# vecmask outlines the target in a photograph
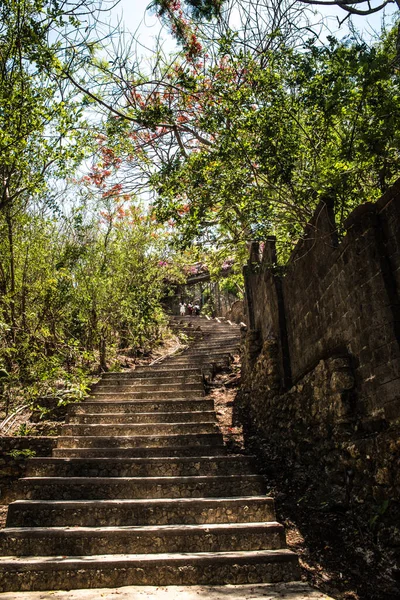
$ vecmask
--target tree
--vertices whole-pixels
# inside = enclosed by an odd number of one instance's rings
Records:
[[[162,17],[166,17],[173,22],[176,10],[182,9],[181,6],[183,5],[191,17],[197,20],[204,19],[220,18],[228,2],[223,0],[183,0],[182,3],[175,0],[153,0],[152,6],[156,7]],[[366,16],[382,10],[388,5],[395,4],[400,9],[400,4],[399,0],[378,0],[374,3],[369,0],[297,0],[304,4],[322,6],[336,6],[349,14]],[[249,5],[252,3],[242,0],[243,4]],[[254,1],[252,4],[257,5]]]
[[[116,189],[107,194],[98,186],[98,197],[110,208],[99,215],[98,201],[86,215],[83,205],[68,218],[72,203],[71,196],[64,214],[55,190],[62,180],[71,176],[91,150],[88,144],[94,140],[87,132],[86,113],[87,103],[65,75],[67,63],[69,74],[74,73],[93,51],[93,39],[85,32],[101,6],[86,0],[75,2],[24,2],[7,0],[1,4],[0,49],[0,371],[7,374],[6,394],[30,398],[63,387],[79,395],[85,388],[88,369],[107,368],[120,346],[131,344],[133,353],[141,346],[149,347],[158,340],[159,327],[163,320],[160,303],[166,288],[165,274],[175,270],[162,260],[167,249],[162,235],[157,242],[151,218],[132,207],[125,208],[119,204]]]
[[[17,321],[15,305],[16,287],[16,251],[15,238],[19,219],[23,221],[32,201],[40,195],[46,195],[48,182],[51,177],[60,177],[80,161],[83,155],[83,146],[80,142],[79,124],[81,119],[82,109],[74,100],[74,93],[53,76],[52,69],[58,65],[57,52],[59,46],[57,42],[49,43],[48,37],[52,28],[64,17],[72,18],[67,4],[7,1],[1,4],[0,47],[0,228],[7,243],[7,252],[4,248],[0,263],[0,309],[3,321],[9,324],[8,338],[14,340],[17,333]]]
[[[204,51],[196,59],[186,51],[171,65],[158,58],[151,78],[137,75],[128,82],[127,76],[121,76],[113,90],[113,98],[120,97],[108,114],[104,134],[121,162],[120,172],[136,173],[133,185],[147,183],[156,191],[155,206],[159,220],[170,220],[186,245],[197,237],[210,246],[225,243],[236,249],[254,237],[261,239],[271,233],[277,234],[282,247],[295,243],[319,200],[328,195],[334,200],[339,231],[347,214],[357,203],[373,199],[391,184],[399,172],[398,153],[398,73],[395,67],[396,36],[394,29],[371,48],[357,39],[338,43],[332,37],[326,47],[316,43],[312,37],[301,52],[277,38],[277,47],[262,54],[247,52],[233,38],[216,40],[211,57]]]

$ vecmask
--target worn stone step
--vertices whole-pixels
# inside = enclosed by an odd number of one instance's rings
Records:
[[[234,336],[226,336],[219,339],[215,339],[212,337],[205,336],[201,339],[199,339],[190,344],[189,349],[210,348],[225,348],[226,345],[231,345],[235,347],[239,345],[241,339]]]
[[[72,415],[90,413],[90,414],[107,413],[127,413],[172,412],[205,411],[214,409],[214,405],[212,400],[208,398],[204,398],[197,400],[167,400],[153,401],[147,400],[125,401],[102,401],[86,400],[69,406],[69,414]]]
[[[190,347],[194,347],[198,344],[212,344],[216,346],[219,344],[220,348],[226,343],[230,343],[236,346],[240,346],[242,342],[242,336],[234,333],[223,333],[218,335],[208,334],[210,335],[205,334],[203,338],[195,341]]]
[[[184,446],[189,445],[193,446],[212,445],[222,445],[223,442],[221,433],[212,433],[210,434],[201,434],[195,435],[191,434],[163,435],[111,436],[62,436],[58,437],[57,444],[57,448],[133,448],[141,447],[146,448],[155,447]]]
[[[141,413],[106,413],[90,414],[92,413],[72,415],[67,417],[67,423],[85,424],[108,423],[120,424],[131,423],[172,423],[178,420],[181,423],[187,423],[216,422],[216,418],[215,411],[194,411],[190,412],[167,412],[163,413],[159,412]]]
[[[209,445],[187,445],[172,447],[147,447],[125,448],[66,448],[53,448],[53,457],[77,458],[127,458],[150,457],[187,457],[198,456],[200,452],[204,456],[226,455],[227,451],[225,445],[216,446],[215,444]]]
[[[214,362],[231,356],[231,353],[227,352],[209,352],[207,353],[201,353],[197,356],[194,354],[187,353],[168,357],[163,362],[164,365],[168,365],[172,368],[179,366],[189,365],[194,363],[199,366],[207,359]],[[182,362],[184,358],[187,362]]]
[[[62,436],[137,436],[148,435],[193,434],[193,435],[218,433],[218,429],[215,422],[201,423],[185,423],[178,422],[174,423],[125,423],[117,424],[113,423],[91,424],[67,424],[62,426]]]
[[[175,356],[188,356],[193,357],[198,355],[201,356],[205,355],[228,354],[239,354],[239,345],[231,345],[224,347],[219,346],[213,347],[198,347],[190,349],[183,353],[174,355]],[[173,358],[172,356],[168,358]]]
[[[127,373],[115,373],[106,378],[103,375],[101,379],[96,385],[104,384],[107,385],[127,385],[148,384],[146,385],[155,384],[160,384],[162,385],[170,383],[176,383],[180,384],[189,383],[203,383],[203,377],[200,370],[196,370],[196,374],[189,374],[188,376],[178,375],[170,375],[168,371],[164,371],[163,375],[159,375],[155,377],[144,377],[142,373],[141,375],[136,377],[126,377]],[[131,372],[135,374],[135,371]]]
[[[7,527],[27,527],[84,526],[88,527],[113,526],[129,526],[156,525],[266,522],[275,521],[274,500],[265,496],[253,497],[215,498],[116,500],[82,500],[68,501],[18,500],[10,504],[7,516]]]
[[[214,338],[225,335],[239,338],[241,337],[241,333],[240,329],[229,327],[231,326],[219,327],[217,329],[211,325],[211,326],[204,324],[192,324],[188,323],[172,327],[175,332],[182,332],[194,337],[195,338],[199,338],[203,335],[204,337],[208,336]]]
[[[238,351],[227,350],[227,351],[217,353],[208,351],[189,352],[166,358],[164,364],[178,365],[182,365],[195,363],[200,365],[203,367],[205,362],[216,362],[227,359],[232,360],[235,354],[238,354]],[[184,359],[187,362],[183,362]]]
[[[195,391],[200,398],[203,394],[204,390],[204,386],[203,382],[191,383],[175,383],[171,382],[154,384],[148,384],[141,382],[140,384],[122,381],[117,384],[108,385],[108,382],[99,383],[91,387],[91,393],[97,394],[97,392],[108,393],[147,392],[152,392],[156,391],[169,392],[179,392],[179,396],[183,392],[185,396],[187,391],[192,391],[191,392]]]
[[[217,335],[209,332],[204,331],[202,336],[195,339],[187,346],[192,347],[198,344],[203,343],[203,344],[208,343],[216,345],[220,342],[222,343],[226,342],[230,342],[236,344],[240,344],[242,340],[241,335],[237,335],[236,333],[228,332],[225,333],[223,332]]]
[[[71,556],[88,555],[137,553],[144,554],[167,553],[252,551],[259,550],[285,548],[284,528],[276,522],[269,523],[210,524],[204,525],[183,525],[106,527],[96,528],[84,527],[68,528],[64,527],[34,528],[11,528],[0,530],[0,556],[37,556],[66,555]]]
[[[164,359],[163,364],[176,364],[177,360],[185,358],[189,360],[190,359],[199,358],[200,360],[207,357],[211,359],[218,359],[225,356],[230,354],[230,351],[221,350],[213,349],[215,350],[202,351],[204,350],[196,351],[194,348],[193,350],[189,350],[180,354],[176,354],[168,357]]]
[[[140,368],[124,372],[109,372],[102,374],[102,379],[107,380],[107,379],[116,377],[123,379],[150,378],[157,377],[157,378],[178,376],[181,377],[187,377],[195,375],[197,376],[201,376],[201,370],[197,367],[191,366],[184,368],[175,368],[165,367],[163,362],[161,362],[156,365],[147,367],[146,369]]]
[[[219,329],[218,331],[214,331],[212,327],[203,327],[199,330],[188,326],[189,327],[177,328],[176,327],[175,331],[180,331],[194,337],[194,342],[204,339],[213,341],[227,338],[240,341],[241,339],[241,332],[238,330],[232,330],[227,328]]]
[[[139,399],[159,400],[166,399],[179,400],[200,399],[204,394],[204,387],[199,390],[177,390],[167,391],[163,390],[143,391],[131,391],[103,392],[101,389],[92,391],[89,398],[102,400],[106,400],[111,398],[115,400],[134,400]]]
[[[37,476],[48,477],[79,477],[83,476],[92,477],[132,477],[214,475],[225,475],[254,473],[253,460],[249,457],[238,455],[228,455],[226,456],[165,457],[141,458],[71,458],[67,459],[43,457],[35,457],[27,461],[26,476],[31,477]]]
[[[189,315],[183,317],[183,321],[173,321],[174,324],[181,324],[192,323],[194,326],[204,328],[210,327],[212,331],[216,333],[222,330],[228,329],[226,330],[236,331],[240,332],[241,326],[238,324],[221,320],[218,322],[214,319],[209,320],[201,317],[196,317],[195,321],[192,316],[190,321]]]
[[[171,317],[171,322],[180,323],[191,323],[196,326],[207,327],[211,328],[214,331],[218,331],[224,329],[236,330],[240,330],[240,325],[235,323],[228,323],[221,319],[218,321],[215,319],[208,319],[202,316],[185,315],[179,316]]]
[[[217,356],[210,356],[212,355],[197,357],[186,357],[168,358],[166,362],[163,364],[167,365],[167,364],[175,366],[184,366],[190,364],[194,362],[199,365],[203,368],[210,368],[210,366],[215,365],[219,368],[227,368],[232,360],[232,355],[228,354]]]
[[[1,559],[0,564],[0,591],[13,591],[92,588],[149,584],[161,586],[203,584],[214,585],[251,583],[262,582],[266,583],[294,581],[300,577],[297,556],[287,549],[246,552],[163,554],[100,555],[84,557],[28,557]]]
[[[19,481],[19,489],[25,499],[38,500],[54,500],[58,498],[66,500],[101,499],[159,498],[231,497],[232,496],[259,495],[266,491],[265,479],[258,475],[239,475],[217,476],[208,475],[206,476],[171,477],[42,477],[24,478]]]
[[[174,356],[176,353],[194,350],[201,347],[208,348],[212,349],[216,351],[222,351],[227,346],[239,347],[242,342],[241,338],[232,335],[224,334],[224,335],[217,337],[205,335],[200,339],[195,340],[190,343],[185,347],[179,349],[174,353],[169,356]]]
[[[238,346],[235,344],[231,344],[228,346],[222,347],[219,345],[212,347],[203,347],[205,348],[195,346],[186,350],[183,352],[175,354],[172,356],[168,357],[168,359],[185,356],[193,357],[194,356],[201,356],[209,354],[209,355],[216,356],[232,353],[238,353]]]

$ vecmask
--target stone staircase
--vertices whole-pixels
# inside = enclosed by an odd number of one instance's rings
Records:
[[[229,354],[237,350],[240,328],[229,324],[188,317],[175,320],[175,327],[184,327],[196,340],[194,346],[153,366],[123,373],[106,373],[86,401],[71,406],[66,424],[51,458],[30,458],[26,477],[20,481],[20,499],[9,505],[6,529],[0,530],[0,591],[19,591],[113,587],[129,585],[211,585],[290,581],[299,579],[298,558],[286,548],[283,527],[275,521],[274,501],[266,495],[265,481],[254,471],[250,457],[227,454],[216,420],[213,403],[204,393],[204,376],[210,377],[216,366],[229,363]]]

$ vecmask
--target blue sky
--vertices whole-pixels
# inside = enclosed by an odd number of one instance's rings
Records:
[[[153,46],[154,39],[160,32],[160,23],[157,17],[146,10],[151,0],[121,0],[114,10],[115,19],[122,15],[127,30],[132,32],[138,29],[141,43],[150,48]],[[382,11],[367,17],[352,17],[353,21],[357,28],[362,31],[369,37],[373,31],[380,31],[383,14]],[[348,27],[342,26],[339,30],[337,18],[343,19],[345,14],[341,9],[332,6],[321,9],[322,14],[329,18],[329,28],[339,37],[348,33]],[[388,23],[391,15],[395,12],[395,6],[393,3],[393,7],[386,9],[385,13],[388,17]],[[170,36],[165,32],[163,36],[172,50],[173,46]]]

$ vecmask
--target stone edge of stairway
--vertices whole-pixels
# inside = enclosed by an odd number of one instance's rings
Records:
[[[298,582],[279,584],[257,584],[214,586],[129,586],[118,588],[107,588],[81,589],[69,591],[51,591],[51,600],[96,600],[100,599],[105,600],[177,600],[198,600],[203,597],[209,600],[335,600],[319,590],[313,589],[307,584]],[[0,600],[43,600],[45,591],[29,592],[11,592],[0,593]]]

